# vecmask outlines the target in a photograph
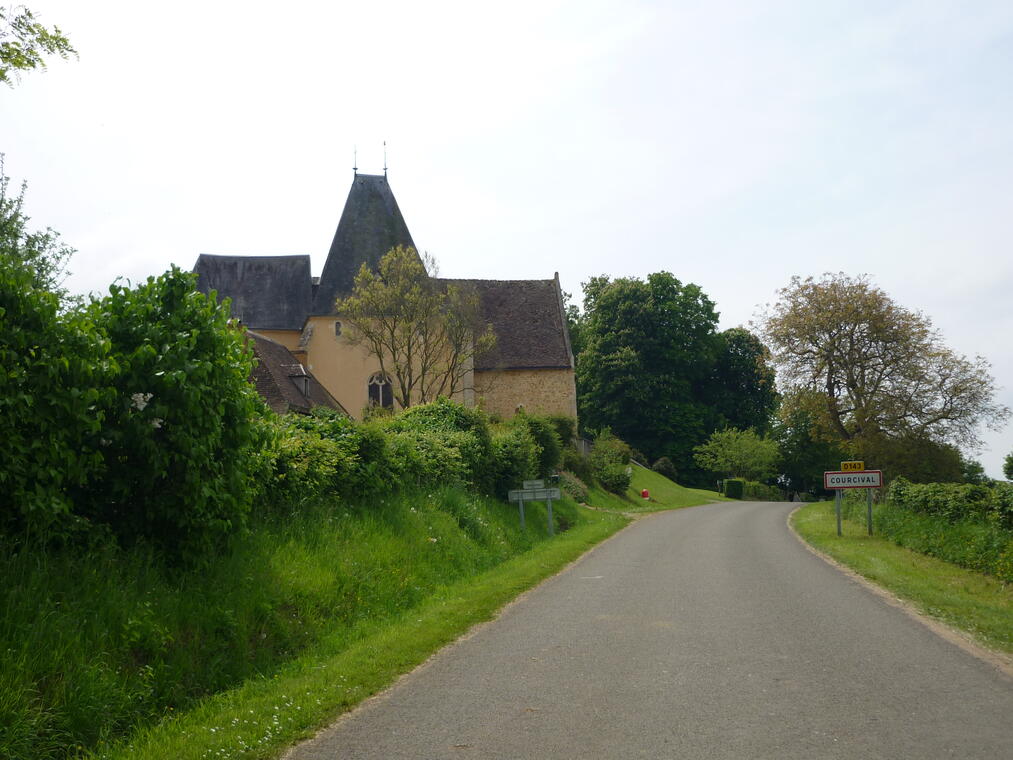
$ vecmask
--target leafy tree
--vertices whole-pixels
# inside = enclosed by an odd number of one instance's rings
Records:
[[[980,443],[975,432],[980,422],[994,428],[1007,418],[1010,410],[994,402],[996,391],[989,364],[980,356],[971,361],[945,347],[926,316],[898,305],[865,277],[852,277],[842,273],[824,275],[821,280],[794,278],[780,292],[780,301],[763,316],[763,337],[774,350],[782,382],[794,393],[793,399],[807,403],[807,410],[823,430],[861,454],[864,446],[884,440],[917,439],[974,447]]]
[[[352,327],[350,340],[365,346],[378,360],[382,371],[392,378],[394,398],[402,408],[452,395],[464,389],[474,356],[490,349],[496,341],[491,326],[482,324],[478,293],[462,284],[438,282],[426,270],[433,267],[432,259],[422,260],[414,249],[399,246],[392,249],[381,259],[377,273],[364,264],[356,277],[353,295],[337,301],[336,310],[344,316]]]
[[[44,55],[56,55],[65,60],[71,55],[77,54],[67,38],[58,27],[47,28],[37,20],[33,12],[23,5],[9,8],[0,8],[0,82],[13,86],[12,75],[17,76],[19,72],[46,67]]]
[[[778,402],[774,370],[770,363],[770,354],[759,338],[744,328],[735,327],[718,334],[719,347],[711,383],[707,385],[708,392],[707,399],[715,416],[714,427],[719,428],[730,427],[740,429],[753,429],[762,435],[770,429]]]
[[[962,475],[961,482],[977,485],[991,485],[992,481],[986,474],[983,466],[980,462],[961,456]]]
[[[772,435],[778,445],[780,478],[782,486],[789,492],[816,494],[823,491],[823,472],[838,469],[841,461],[848,458],[840,442],[822,436],[812,416],[804,408],[788,399],[782,406],[772,429]]]
[[[1007,480],[1013,481],[1013,453],[1009,453],[1005,458],[1003,466],[1003,473]]]
[[[667,271],[649,275],[647,279],[595,277],[585,284],[584,310],[581,338],[584,347],[577,359],[578,400],[581,423],[586,430],[611,428],[618,436],[650,457],[669,456],[680,472],[693,469],[692,447],[707,437],[710,416],[703,389],[710,380],[721,345],[716,333],[717,315],[712,301],[694,284],[683,284]]]
[[[61,285],[66,275],[66,263],[75,251],[61,242],[59,234],[49,228],[43,231],[28,231],[29,218],[23,214],[24,197],[27,185],[23,182],[18,195],[10,195],[9,180],[4,171],[4,156],[0,153],[0,256],[25,267],[31,274],[31,283],[34,288],[52,293],[60,298],[65,298],[66,294]]]
[[[774,475],[778,459],[778,450],[777,443],[771,439],[760,437],[755,431],[727,429],[712,434],[707,442],[694,448],[696,462],[703,469],[720,474],[726,477],[735,477],[758,481],[767,479]]]

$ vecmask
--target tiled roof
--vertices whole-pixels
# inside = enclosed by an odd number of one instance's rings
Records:
[[[309,255],[283,256],[229,256],[200,254],[193,270],[198,274],[197,290],[206,293],[217,291],[219,299],[231,298],[231,314],[252,329],[301,329],[311,304],[312,288]]]
[[[298,412],[307,413],[314,407],[322,406],[336,409],[347,414],[345,410],[285,346],[255,332],[247,331],[246,335],[251,340],[257,363],[252,373],[252,379],[259,393],[276,413]]]
[[[448,283],[455,283],[475,287],[479,294],[483,322],[492,326],[497,338],[496,344],[491,350],[476,358],[475,370],[557,368],[572,368],[573,362],[558,280],[469,280],[439,280]]]
[[[385,176],[357,174],[354,178],[325,263],[322,271],[312,307],[312,315],[328,315],[333,313],[336,298],[349,295],[353,291],[355,277],[364,262],[376,272],[381,258],[394,246],[416,247]]]

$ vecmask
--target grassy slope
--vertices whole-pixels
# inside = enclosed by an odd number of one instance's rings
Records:
[[[353,629],[325,637],[268,678],[252,679],[233,689],[207,698],[194,709],[137,733],[132,741],[99,754],[102,758],[165,757],[179,758],[261,758],[277,756],[290,743],[305,736],[384,687],[477,623],[491,618],[506,603],[544,579],[626,524],[624,516],[582,509],[574,526],[554,539],[537,543],[533,548],[486,571],[441,587],[418,606],[385,620],[364,620]],[[528,526],[544,525],[545,511],[540,505],[529,505]]]
[[[627,513],[644,513],[702,505],[713,502],[730,500],[715,492],[684,487],[651,470],[634,465],[631,486],[622,497],[597,488],[590,489],[590,501],[593,506],[611,509]],[[648,489],[650,498],[645,500],[640,496],[643,489]]]
[[[866,524],[844,520],[842,537],[837,536],[833,505],[830,501],[805,506],[794,515],[792,522],[798,533],[812,545],[930,615],[968,633],[985,645],[1009,653],[1013,653],[1013,588],[991,577],[897,546],[885,538],[866,535]]]

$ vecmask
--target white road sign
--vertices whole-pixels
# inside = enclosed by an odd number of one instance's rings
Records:
[[[855,488],[882,488],[882,472],[878,470],[846,471],[829,471],[824,473],[824,488],[828,490]]]

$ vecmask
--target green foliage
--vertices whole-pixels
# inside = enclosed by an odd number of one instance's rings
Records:
[[[1005,457],[1003,467],[1003,473],[1007,480],[1013,481],[1013,453],[1010,453]]]
[[[555,415],[545,415],[544,417],[554,428],[561,444],[564,448],[572,446],[577,436],[577,421],[573,416],[557,414]]]
[[[631,482],[631,449],[628,444],[616,437],[608,430],[604,430],[597,436],[588,459],[593,476],[607,491],[618,494],[624,494]]]
[[[874,507],[874,529],[899,545],[974,570],[990,574],[1004,581],[1013,581],[1013,486],[998,484],[992,488],[980,485],[950,483],[916,484],[897,477],[887,489],[886,503]],[[845,515],[864,520],[865,506],[864,499],[845,500]]]
[[[647,279],[595,277],[585,284],[584,312],[579,318],[580,350],[577,356],[577,389],[581,423],[588,431],[608,427],[644,454],[643,463],[664,455],[670,458],[684,478],[702,480],[691,450],[715,430],[728,425],[766,430],[778,400],[766,350],[757,338],[740,327],[718,335],[716,328],[718,318],[712,301],[695,285],[682,283],[666,271],[649,275]]]
[[[107,391],[94,404],[103,421],[89,443],[102,455],[103,475],[76,498],[79,512],[89,520],[104,524],[125,541],[149,540],[171,554],[201,555],[243,525],[253,496],[251,480],[254,454],[261,446],[253,420],[264,408],[249,381],[253,355],[241,333],[229,324],[229,307],[195,290],[195,275],[173,269],[136,287],[110,286],[109,296],[88,305],[87,314],[109,342],[103,366]]]
[[[674,482],[675,482],[678,474],[674,465],[668,457],[661,457],[654,462],[652,469],[656,472]]]
[[[562,457],[562,444],[556,428],[548,418],[519,412],[513,419],[513,423],[524,425],[535,442],[538,448],[538,477],[543,478],[550,476],[557,470],[561,463]]]
[[[735,327],[718,334],[719,347],[713,371],[712,382],[707,385],[705,399],[711,407],[714,427],[721,428],[753,429],[762,434],[768,433],[779,398],[775,384],[775,372],[770,363],[771,359],[769,352],[758,337],[741,327]]]
[[[752,430],[741,431],[733,429],[727,429],[712,434],[707,442],[694,448],[696,462],[701,468],[718,474],[756,480],[768,478],[774,474],[779,454],[776,442],[770,439],[760,437]]]
[[[975,446],[981,423],[998,430],[1011,411],[995,401],[996,387],[987,361],[981,357],[966,359],[947,348],[925,314],[902,307],[863,276],[827,273],[820,279],[795,277],[779,293],[780,299],[763,317],[765,339],[775,351],[781,380],[796,399],[809,402],[808,409],[824,434],[862,449],[867,443],[915,438],[946,444]]]
[[[579,503],[587,503],[589,497],[587,484],[575,474],[568,471],[564,470],[559,473],[559,484],[562,491],[575,501]]]
[[[533,478],[538,474],[539,458],[538,447],[525,425],[511,424],[507,423],[494,429],[492,436],[492,458],[493,492],[498,498],[505,499],[509,490],[519,488],[524,480]]]
[[[570,471],[586,482],[592,481],[594,477],[590,463],[589,458],[580,453],[574,446],[568,446],[563,448],[561,465],[562,469]]]
[[[778,444],[780,481],[785,490],[798,493],[803,499],[805,494],[813,496],[823,493],[823,472],[838,469],[841,461],[849,458],[840,443],[822,436],[812,416],[806,409],[789,398],[781,407],[771,434]]]
[[[94,442],[104,427],[103,403],[110,396],[105,380],[109,342],[84,315],[76,312],[61,316],[59,296],[46,290],[30,257],[0,255],[0,393],[0,531],[10,532],[27,529],[65,532],[73,527],[74,494],[98,477],[104,462]],[[5,255],[11,241],[5,239]]]
[[[462,438],[447,439],[448,443],[457,449],[467,470],[466,480],[474,485],[480,491],[488,491],[492,486],[489,465],[494,452],[488,418],[481,410],[468,408],[458,403],[442,397],[432,402],[409,408],[384,423],[386,429],[392,432],[430,434],[428,440],[431,444],[436,440],[431,434],[465,433],[473,439],[473,444],[465,444]],[[423,449],[429,444],[422,444]]]
[[[20,72],[46,67],[44,55],[56,55],[65,60],[71,55],[76,55],[76,51],[58,27],[47,28],[38,21],[32,11],[23,6],[15,6],[10,8],[0,8],[0,82],[13,86],[12,75],[16,75]]]
[[[27,227],[30,218],[24,215],[23,208],[26,186],[23,182],[18,196],[10,196],[9,179],[4,172],[3,154],[0,154],[0,259],[6,260],[8,264],[27,269],[31,274],[31,286],[40,291],[46,291],[55,294],[61,301],[67,296],[60,286],[66,274],[66,264],[75,251],[61,242],[59,234],[51,229],[31,231]]]
[[[729,478],[724,480],[723,487],[723,494],[729,498],[740,499],[744,498],[745,488],[745,481],[740,478]]]
[[[709,414],[701,392],[709,380],[721,345],[716,334],[717,315],[712,301],[695,285],[682,283],[666,271],[649,275],[646,282],[638,279],[597,277],[585,284],[583,337],[584,347],[577,358],[577,385],[581,424],[588,430],[609,427],[620,437],[651,456],[669,455],[680,465],[688,456],[690,449],[707,435]]]
[[[742,498],[754,501],[783,501],[784,497],[780,489],[774,486],[759,482],[753,481],[745,481],[743,487],[743,494]]]
[[[993,523],[1007,531],[1013,530],[1013,485],[1000,483],[990,486],[973,484],[941,483],[917,484],[900,477],[893,480],[887,489],[886,498],[889,503],[912,512],[939,516],[952,523],[967,520]]]

